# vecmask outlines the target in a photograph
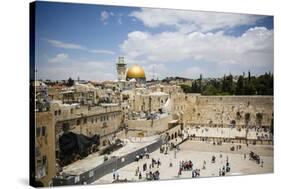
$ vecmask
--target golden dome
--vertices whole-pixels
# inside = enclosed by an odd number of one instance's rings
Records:
[[[145,73],[143,68],[138,65],[134,65],[130,67],[127,72],[127,78],[145,78]]]

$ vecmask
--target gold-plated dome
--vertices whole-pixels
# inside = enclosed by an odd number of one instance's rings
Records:
[[[127,78],[145,78],[145,73],[143,68],[138,65],[134,65],[130,67],[127,72]]]

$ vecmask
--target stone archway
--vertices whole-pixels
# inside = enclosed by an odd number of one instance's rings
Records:
[[[172,140],[171,139],[170,135],[168,135],[168,141]]]

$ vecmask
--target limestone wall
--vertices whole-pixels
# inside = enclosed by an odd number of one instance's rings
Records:
[[[152,93],[148,95],[138,94],[132,97],[132,99],[130,99],[132,106],[132,110],[137,112],[144,111],[150,111],[150,107],[152,112],[153,111],[158,112],[164,105],[168,99],[169,97],[169,95],[165,93],[161,94],[158,95],[157,92],[156,93]]]
[[[36,112],[35,143],[35,147],[36,153],[35,162],[35,170],[36,180],[41,181],[44,185],[45,186],[49,186],[50,182],[52,181],[52,177],[55,176],[56,172],[56,166],[55,168],[56,163],[55,154],[55,141],[54,124],[54,120],[51,112]]]
[[[144,134],[146,136],[153,135],[153,134],[162,132],[168,129],[168,123],[172,120],[172,116],[170,115],[166,115],[168,116],[161,117],[161,118],[157,120],[153,120],[153,124],[152,125],[152,120],[128,120],[128,125],[129,129],[133,129],[138,130]]]
[[[270,126],[273,112],[273,96],[202,96],[198,95],[194,96],[189,94],[187,97],[188,100],[184,101],[187,107],[184,113],[184,122],[187,124],[216,124],[220,125],[227,126],[234,120],[237,126],[244,126],[246,122],[245,116],[248,112],[250,114],[250,118],[247,124],[251,126],[259,125],[266,126]],[[257,114],[262,113],[262,118],[260,122],[257,118]]]

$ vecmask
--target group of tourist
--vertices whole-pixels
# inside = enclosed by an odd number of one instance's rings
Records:
[[[253,160],[257,162],[256,163],[260,165],[262,168],[263,166],[264,161],[263,163],[263,161],[258,154],[257,154],[252,151],[249,153],[249,160]]]
[[[222,166],[224,167],[220,168],[219,169],[219,176],[225,176],[227,172],[230,172],[231,167],[230,169],[230,164],[228,160],[228,156],[226,156],[226,164]],[[220,158],[222,158],[222,154],[220,154]]]
[[[149,174],[147,171],[146,174],[146,180],[159,180],[160,178],[160,173],[157,169],[155,172],[150,171]]]
[[[174,142],[169,142],[165,144],[160,147],[160,153],[164,153],[165,155],[168,154],[169,149],[170,151],[174,149],[175,149],[179,150],[179,146],[177,144],[176,146]],[[175,141],[176,143],[178,142],[176,141]]]
[[[135,171],[135,176],[137,176],[139,180],[141,180],[143,179],[143,175],[145,172],[145,179],[148,180],[159,180],[160,178],[160,174],[159,170],[153,171],[153,168],[159,168],[159,167],[161,164],[160,159],[156,160],[153,158],[151,158],[151,164],[150,162],[149,166],[147,162],[143,163],[142,168],[142,172],[138,166]],[[138,155],[139,156],[135,158],[137,159],[143,159],[143,156]],[[147,159],[149,159],[149,155],[147,152],[148,155],[146,155]]]
[[[178,176],[181,175],[182,175],[182,171],[188,171],[192,170],[192,176],[193,174],[193,170],[194,172],[193,168],[193,164],[191,160],[187,161],[180,161],[179,169],[178,172]]]
[[[240,127],[234,128],[236,127],[229,127],[230,130],[226,130],[227,128],[220,127],[216,127],[216,130],[213,129],[213,131],[216,131],[218,137],[220,134],[223,138],[223,135],[225,135],[225,138],[229,138],[231,136],[226,136],[228,132],[233,134],[233,132],[237,131],[240,133],[241,133],[242,130],[246,131],[245,130],[249,131],[248,136],[249,137],[253,139],[264,140],[268,140],[272,139],[272,135],[269,131],[268,129],[256,126],[251,126],[251,127],[246,129],[245,126],[241,128]],[[213,132],[209,132],[211,128],[208,125],[206,129],[206,127],[202,125],[194,127],[186,128],[185,127],[184,133],[188,133],[188,139],[191,139],[196,136],[201,138],[202,137],[208,137],[208,135],[212,135],[214,134]],[[236,134],[240,135],[242,134],[238,134],[238,133]]]
[[[230,148],[231,151],[235,151],[236,150],[237,151],[242,149],[242,146],[240,145],[235,145]]]
[[[196,169],[192,170],[192,178],[196,178],[200,176],[200,169]]]

